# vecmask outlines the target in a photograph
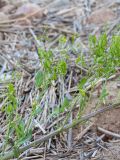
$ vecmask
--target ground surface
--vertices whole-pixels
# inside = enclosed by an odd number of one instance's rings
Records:
[[[21,1],[12,1],[2,0],[0,4],[0,65],[1,69],[0,74],[0,109],[5,105],[6,105],[7,101],[4,94],[6,90],[8,82],[14,82],[17,92],[17,97],[19,100],[19,113],[23,116],[26,123],[28,118],[30,117],[31,107],[34,100],[39,96],[40,90],[36,90],[34,86],[34,77],[35,71],[39,69],[40,67],[36,45],[47,50],[52,49],[56,57],[59,55],[59,49],[57,45],[60,37],[64,34],[68,39],[66,46],[70,47],[69,42],[73,34],[77,33],[79,36],[73,45],[77,52],[81,50],[88,59],[89,55],[88,40],[89,33],[98,36],[105,31],[110,39],[112,34],[117,34],[120,36],[119,24],[120,26],[120,1],[116,0],[58,0],[33,0],[35,1],[30,0],[29,2],[33,2],[32,7],[24,6],[29,1],[25,0]],[[120,115],[120,106],[117,106],[117,108],[113,108],[93,117],[88,121],[82,125],[78,125],[68,133],[64,132],[59,134],[59,135],[49,139],[47,143],[43,143],[37,147],[33,147],[24,152],[20,155],[20,159],[25,160],[41,159],[50,160],[73,160],[77,159],[84,160],[90,159],[95,160],[120,160]],[[32,140],[36,140],[38,139],[47,133],[54,131],[54,124],[61,118],[65,118],[64,114],[55,119],[49,117],[48,112],[49,112],[48,107],[51,111],[55,106],[59,104],[59,98],[64,92],[69,94],[67,95],[71,97],[77,92],[76,85],[82,76],[79,67],[77,68],[74,64],[75,57],[74,53],[70,52],[71,60],[69,64],[70,67],[65,82],[63,80],[59,79],[56,85],[51,86],[44,94],[43,98],[40,103],[45,109],[37,118],[33,119],[33,124],[34,130],[32,134]],[[107,91],[107,96],[104,102],[100,102],[101,85],[96,88],[89,96],[87,106],[84,111],[83,115],[87,115],[99,109],[120,101],[120,77],[118,73],[118,76],[108,81],[106,85]],[[3,146],[7,126],[6,115],[0,110],[0,151]],[[12,73],[17,70],[20,74],[20,79],[14,81],[12,78]],[[46,32],[50,39],[44,43],[42,41],[46,35]],[[100,127],[106,131],[110,131],[110,134],[99,130]],[[73,117],[75,117],[77,110],[73,111]],[[35,39],[42,36],[39,42]],[[71,139],[68,145],[68,139],[69,135]],[[9,145],[8,150],[11,149]],[[70,89],[68,86],[69,83]]]

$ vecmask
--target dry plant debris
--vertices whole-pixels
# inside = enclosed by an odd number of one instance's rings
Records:
[[[116,14],[110,9],[102,8],[103,9],[98,9],[91,14],[87,19],[87,22],[90,23],[96,24],[96,25],[109,22],[110,21],[115,19],[116,18]]]
[[[120,22],[120,4],[117,0],[112,1],[108,0],[97,1],[91,0],[53,0],[39,0],[12,1],[2,0],[0,3],[1,14],[0,12],[0,153],[1,160],[16,159],[13,157],[18,157],[23,160],[29,159],[44,159],[48,160],[67,159],[78,159],[82,160],[93,159],[103,160],[114,159],[119,160],[120,142],[118,139],[120,135],[120,120],[119,116],[120,104],[120,87],[119,89],[120,66],[117,66],[116,71],[109,79],[102,78],[93,80],[95,86],[93,90],[91,83],[87,83],[85,87],[85,92],[81,91],[82,95],[87,95],[85,101],[87,103],[86,107],[83,111],[81,102],[81,98],[78,93],[79,92],[78,83],[84,76],[88,74],[90,66],[93,64],[93,58],[91,61],[88,40],[89,34],[97,36],[107,30],[107,37],[110,42],[112,35],[120,36],[119,26]],[[46,68],[49,69],[49,65],[54,62],[52,67],[57,65],[58,78],[49,83],[49,75],[44,81],[45,72],[41,72]],[[85,61],[83,64],[75,63],[80,59],[76,57],[80,54],[85,56]],[[67,63],[67,71],[64,59]],[[36,82],[36,77],[40,80]],[[104,90],[104,84],[106,84],[106,88]],[[53,68],[48,71],[51,73]],[[20,148],[16,146],[19,143]],[[51,55],[53,60],[51,63]],[[7,111],[6,106],[9,106]],[[64,108],[65,105],[69,108]],[[41,52],[44,56],[42,58]],[[15,107],[17,103],[18,108]],[[78,115],[80,118],[76,119]],[[8,128],[9,125],[13,127]],[[7,116],[9,114],[9,120]],[[11,134],[9,135],[9,129]]]

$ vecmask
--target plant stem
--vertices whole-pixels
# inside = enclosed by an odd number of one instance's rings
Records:
[[[43,142],[47,141],[48,140],[54,136],[64,131],[66,131],[70,128],[72,128],[81,123],[84,121],[85,121],[95,116],[108,110],[111,109],[120,107],[120,102],[113,104],[106,107],[98,110],[87,115],[83,116],[79,119],[73,121],[72,123],[58,129],[46,135],[45,135],[39,139],[34,141],[27,145],[23,147],[21,147],[18,149],[20,154],[21,153],[22,153],[28,149],[31,149],[29,148],[34,147],[38,145]],[[5,152],[3,156],[3,154],[0,154],[0,160],[6,160],[10,159],[15,158],[14,151],[15,150],[13,150],[9,152]]]

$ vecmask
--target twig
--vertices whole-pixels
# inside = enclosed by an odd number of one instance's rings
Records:
[[[100,127],[97,127],[98,131],[99,131],[105,134],[116,138],[120,138],[120,134],[117,134],[113,132],[107,130]]]
[[[107,32],[107,35],[109,35],[112,31],[119,23],[120,22],[120,18],[118,18],[113,24]]]
[[[68,139],[67,140],[69,150],[70,149],[72,145],[72,129],[71,127],[68,131]],[[71,71],[69,83],[68,88],[68,93],[69,93],[71,85],[73,72]],[[69,121],[69,124],[71,124],[73,120],[73,116],[71,111],[70,117],[68,121]]]
[[[35,118],[34,121],[34,122],[37,127],[39,127],[39,129],[44,133],[42,134],[46,134],[46,131],[45,130]]]
[[[38,145],[43,142],[47,141],[48,140],[54,136],[64,131],[66,131],[70,128],[72,128],[79,124],[79,123],[83,123],[81,122],[88,120],[93,117],[94,117],[99,114],[111,109],[120,107],[120,102],[119,102],[117,103],[116,103],[112,105],[110,105],[104,108],[98,110],[87,115],[81,117],[81,119],[74,120],[72,123],[73,124],[69,124],[56,130],[57,131],[53,131],[53,132],[46,135],[37,140],[36,140],[25,146],[24,147],[20,147],[18,150],[19,153],[21,153],[27,150],[32,147],[34,147]],[[15,157],[14,152],[14,150],[13,150],[9,152],[5,152],[3,155],[1,152],[0,157],[1,160],[6,160],[11,159]]]
[[[37,38],[37,37],[34,32],[30,27],[29,30],[33,37],[38,47],[41,47],[41,45],[38,39]]]
[[[120,74],[119,72],[117,73],[116,74],[109,77],[108,79],[104,78],[98,79],[98,80],[94,82],[95,89],[99,86],[106,81],[110,81],[116,79]],[[78,87],[76,86],[71,88],[70,87],[70,92],[75,92],[79,91]],[[86,86],[86,91],[90,90],[93,86],[94,85],[88,84],[90,85]]]
[[[65,29],[55,26],[53,26],[42,24],[44,25],[39,25],[38,30],[40,26],[40,28],[49,29],[56,30],[56,31],[64,33],[65,34],[74,35],[78,36],[77,35],[75,32]]]
[[[93,123],[91,124],[80,133],[80,134],[74,139],[78,141],[79,140],[88,132],[93,125]]]

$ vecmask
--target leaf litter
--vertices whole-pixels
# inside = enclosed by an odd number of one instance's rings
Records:
[[[120,142],[114,133],[120,136],[119,102],[120,98],[119,81],[119,72],[108,81],[104,90],[102,87],[104,80],[98,81],[94,90],[87,101],[88,101],[86,108],[82,114],[89,115],[98,109],[99,113],[107,106],[113,103],[118,103],[118,107],[105,111],[91,119],[87,119],[86,123],[79,124],[73,128],[69,128],[67,132],[63,129],[64,132],[56,131],[61,124],[64,125],[65,121],[68,121],[68,127],[72,123],[77,115],[80,104],[78,102],[79,96],[77,100],[73,101],[72,108],[67,107],[64,111],[64,105],[69,106],[70,102],[77,93],[78,89],[77,84],[88,71],[89,65],[89,53],[88,38],[89,34],[98,36],[105,31],[105,26],[104,21],[106,24],[108,39],[114,34],[120,35],[118,26],[120,22],[119,16],[120,12],[120,3],[116,0],[112,1],[108,0],[97,1],[91,0],[84,0],[86,1],[78,0],[73,1],[67,0],[62,1],[58,0],[51,1],[49,0],[31,1],[10,1],[4,0],[0,2],[1,15],[0,13],[0,43],[1,47],[0,60],[0,102],[0,151],[4,150],[5,153],[1,154],[1,159],[13,159],[12,151],[16,136],[15,136],[14,132],[8,140],[10,141],[5,148],[6,135],[8,122],[5,112],[1,109],[6,106],[11,95],[7,96],[8,88],[13,94],[12,99],[15,104],[14,94],[16,94],[18,105],[17,112],[22,116],[24,123],[15,119],[13,122],[16,123],[21,124],[21,130],[25,131],[29,130],[27,137],[23,137],[19,134],[23,139],[19,142],[22,143],[20,152],[19,159],[57,159],[81,159],[100,159],[104,160],[113,159],[119,160]],[[40,62],[38,48],[41,48],[47,51],[51,49],[54,55],[54,59],[55,63],[59,60],[60,52],[67,48],[67,54],[71,57],[67,62],[68,64],[67,73],[64,80],[60,75],[57,81],[53,81],[50,87],[47,78],[44,83],[44,76],[43,72],[36,72],[43,69]],[[80,52],[85,55],[88,68],[85,68],[81,65],[75,65],[76,55]],[[67,37],[63,44],[59,48],[59,42],[62,34]],[[74,43],[70,43],[74,35],[80,35],[75,38]],[[39,80],[35,85],[35,79],[40,76]],[[9,85],[10,83],[14,84],[15,90]],[[42,90],[43,84],[48,87]],[[33,145],[34,141],[38,142],[36,146]],[[91,88],[88,83],[87,90]],[[36,88],[38,84],[41,88]],[[7,112],[11,109],[10,105]],[[39,104],[35,103],[39,100]],[[11,107],[15,106],[13,103]],[[105,131],[110,131],[110,135],[109,133]],[[69,115],[68,119],[65,118]],[[63,67],[62,60],[61,63]]]

